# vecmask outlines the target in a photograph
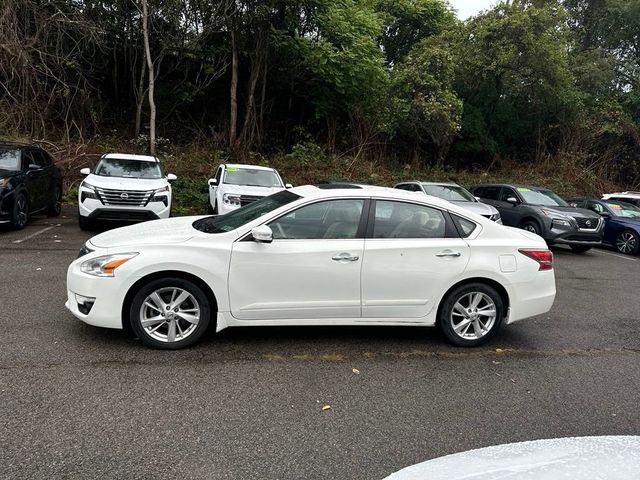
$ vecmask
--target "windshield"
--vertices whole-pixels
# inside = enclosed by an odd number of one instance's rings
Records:
[[[610,209],[614,216],[628,218],[640,218],[640,208],[633,205],[621,202],[604,202]]]
[[[0,170],[16,171],[20,170],[20,151],[15,149],[0,149]]]
[[[109,177],[141,178],[146,179],[158,179],[162,178],[162,174],[159,162],[134,160],[111,158],[103,158],[96,167],[95,174],[100,176]]]
[[[193,227],[198,230],[207,233],[224,233],[238,228],[278,208],[297,200],[301,197],[287,190],[284,190],[277,193],[254,202],[224,215],[208,217],[198,220],[193,223]]]
[[[224,176],[223,183],[228,184],[246,186],[273,187],[283,187],[282,183],[278,175],[272,170],[253,169],[249,168],[227,167]]]
[[[426,193],[433,196],[450,201],[457,202],[455,201],[476,202],[475,198],[472,194],[462,187],[455,185],[427,185],[423,184]]]
[[[517,189],[519,193],[524,199],[525,203],[536,205],[549,206],[569,206],[563,199],[553,192],[549,190],[535,190],[521,187]]]

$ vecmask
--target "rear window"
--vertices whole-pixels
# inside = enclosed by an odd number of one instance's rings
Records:
[[[459,216],[452,213],[451,216],[458,231],[460,237],[465,238],[469,237],[477,227],[477,224],[471,221]]]

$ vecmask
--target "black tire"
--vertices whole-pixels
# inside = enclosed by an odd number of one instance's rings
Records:
[[[529,231],[536,234],[540,236],[542,236],[542,230],[540,226],[537,221],[533,220],[526,220],[520,224],[519,228],[522,229]]]
[[[129,313],[131,327],[136,336],[147,346],[151,348],[172,350],[184,348],[195,344],[207,330],[211,321],[212,312],[210,301],[201,288],[192,282],[181,278],[167,277],[149,282],[141,287],[132,300]],[[158,321],[148,328],[159,327],[155,338],[142,324],[142,316],[147,312],[154,312],[159,309],[149,307],[148,297],[154,292],[158,294],[162,300],[168,303],[170,301],[169,294],[172,288],[185,291],[192,296],[185,301],[187,306],[196,307],[199,311],[199,321],[187,336],[181,340],[169,341],[169,331],[171,322],[177,323],[178,327],[173,328],[174,335],[181,331],[178,325],[183,325],[185,334],[192,324],[185,321],[181,317],[168,319],[174,310],[167,308],[167,312],[162,314],[163,319]],[[158,339],[157,336],[167,336],[165,341]],[[178,307],[184,305],[183,301]],[[165,289],[168,293],[162,293]]]
[[[91,230],[95,227],[94,222],[85,217],[79,215],[78,219],[79,227],[82,231],[86,231]]]
[[[53,196],[49,205],[47,209],[47,215],[51,217],[56,217],[60,215],[62,210],[62,190],[60,186],[55,186]]]
[[[501,326],[504,314],[504,307],[502,299],[498,292],[492,287],[483,283],[470,283],[459,287],[450,292],[445,298],[441,304],[438,314],[438,325],[449,342],[457,346],[466,347],[474,347],[484,343],[494,336]],[[459,325],[470,318],[464,317],[458,313],[458,310],[454,314],[454,307],[459,301],[461,305],[466,307],[466,298],[472,298],[474,294],[482,294],[482,300],[478,305],[491,310],[491,305],[485,301],[485,297],[489,299],[495,308],[495,317],[491,324],[488,320],[482,323],[481,319],[478,324],[482,335],[477,338],[464,337],[466,335],[475,336],[475,331],[473,334],[463,329],[460,334],[454,330],[455,320],[454,316],[461,318],[457,325]],[[467,322],[470,330],[474,325],[474,321]],[[487,328],[486,332],[482,332],[483,325]],[[465,307],[463,310],[468,311]]]
[[[619,234],[616,238],[615,246],[618,251],[623,254],[630,255],[636,255],[640,250],[640,238],[637,233],[631,230],[625,230]]]
[[[591,246],[571,245],[570,247],[573,252],[577,253],[582,254],[590,250],[591,250],[592,247]]]
[[[19,230],[23,229],[28,221],[29,204],[28,199],[24,193],[19,193],[15,196],[14,201],[13,210],[11,220],[11,225],[14,229]]]

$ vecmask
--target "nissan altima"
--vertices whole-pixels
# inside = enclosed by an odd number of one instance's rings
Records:
[[[303,186],[276,193],[222,216],[168,218],[117,229],[94,236],[83,246],[77,259],[68,267],[66,307],[79,319],[91,325],[121,329],[127,326],[150,348],[175,349],[193,345],[211,327],[219,331],[228,327],[272,325],[389,325],[438,326],[449,341],[458,346],[477,346],[495,335],[501,325],[548,312],[555,298],[553,256],[542,238],[530,232],[504,227],[454,204],[432,197],[379,187],[329,185]]]

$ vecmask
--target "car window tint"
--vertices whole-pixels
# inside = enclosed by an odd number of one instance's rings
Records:
[[[352,239],[356,237],[364,204],[364,199],[346,199],[319,202],[301,207],[273,221],[268,224],[272,230],[274,239]]]
[[[29,169],[29,165],[34,164],[35,164],[35,159],[34,159],[31,151],[23,151],[22,160],[22,169],[23,171],[27,171]]]
[[[454,214],[451,214],[457,229],[459,233],[462,238],[466,238],[471,235],[471,233],[477,228],[477,224],[471,221]]]
[[[395,187],[398,189],[400,189],[408,191],[417,191],[415,188],[415,186],[411,184],[402,184]]]
[[[215,178],[217,180],[217,184],[220,184],[220,182],[222,174],[222,167],[219,167],[216,173]]]
[[[589,202],[588,205],[588,209],[592,210],[600,214],[604,212],[604,207],[600,204],[596,202]]]
[[[518,198],[516,194],[513,190],[513,189],[507,187],[503,187],[500,194],[499,200],[502,201],[506,202],[508,198],[512,197],[517,199]]]
[[[378,200],[376,203],[373,238],[444,238],[446,234],[446,221],[443,213],[439,210],[426,206],[403,202]]]
[[[20,151],[16,149],[4,149],[0,148],[0,170],[4,170],[15,171],[20,170]]]
[[[33,159],[33,163],[43,168],[47,166],[45,160],[44,156],[42,152],[36,151],[31,151],[30,153]]]
[[[500,187],[494,186],[490,186],[486,187],[482,187],[475,190],[476,195],[482,198],[497,200],[500,191]]]

